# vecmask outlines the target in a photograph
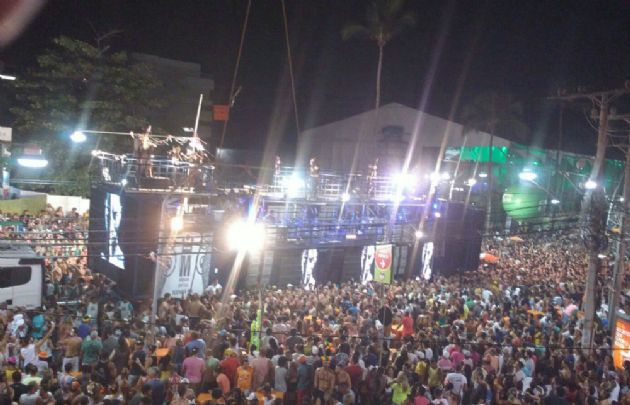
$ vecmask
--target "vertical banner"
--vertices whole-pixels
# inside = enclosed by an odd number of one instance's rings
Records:
[[[386,245],[376,245],[375,262],[374,281],[385,284],[390,284],[391,280],[392,252],[392,247],[391,243]]]
[[[613,341],[613,359],[614,367],[618,369],[624,369],[624,362],[630,360],[630,322],[617,316],[616,327],[616,332]]]

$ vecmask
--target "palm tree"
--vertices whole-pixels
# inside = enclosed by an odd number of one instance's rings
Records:
[[[484,132],[490,134],[488,172],[488,187],[486,213],[486,230],[490,232],[492,224],[493,173],[493,156],[494,136],[498,134],[522,143],[526,142],[528,135],[528,129],[522,121],[523,108],[521,104],[515,101],[511,95],[494,91],[489,91],[479,95],[468,105],[464,107],[461,118],[463,125],[462,135],[466,136],[469,132]]]
[[[381,77],[383,61],[383,54],[384,48],[390,40],[399,34],[406,28],[414,25],[416,20],[414,13],[403,10],[406,0],[371,0],[367,7],[366,14],[366,24],[352,22],[345,25],[342,30],[342,39],[347,40],[353,38],[367,38],[375,41],[378,48],[378,58],[376,82],[376,86],[375,107],[377,111],[380,106],[381,86]]]

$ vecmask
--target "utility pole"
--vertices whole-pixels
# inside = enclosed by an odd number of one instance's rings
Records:
[[[623,88],[611,90],[558,96],[552,99],[571,101],[588,100],[599,109],[599,121],[596,153],[589,179],[596,184],[595,188],[586,190],[583,198],[581,211],[582,225],[582,235],[588,251],[588,265],[582,307],[584,314],[581,347],[588,350],[592,349],[594,326],[597,277],[600,261],[598,256],[604,245],[605,227],[601,227],[602,219],[606,212],[602,210],[601,200],[605,198],[605,193],[602,186],[603,182],[604,162],[606,150],[608,143],[608,127],[610,103],[620,96],[630,93],[628,89]]]

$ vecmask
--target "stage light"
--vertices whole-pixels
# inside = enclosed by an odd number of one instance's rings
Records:
[[[487,178],[488,176],[488,174],[484,172],[480,173],[479,172],[479,177],[482,178]]]
[[[413,189],[417,182],[417,178],[413,174],[405,173],[401,173],[394,176],[393,179],[395,183],[399,189]]]
[[[598,258],[600,259],[604,259],[608,257],[607,256],[603,254],[598,254]]]
[[[437,184],[440,180],[441,177],[439,173],[435,172],[434,172],[429,175],[429,176],[431,184]]]
[[[422,231],[421,230],[417,230],[416,232],[415,230],[415,237],[417,240],[422,238],[424,235]]]
[[[473,178],[470,178],[469,180],[468,178],[467,185],[470,187],[474,186],[477,182],[477,180]]]
[[[92,150],[91,153],[91,155],[94,157],[99,156],[97,155],[101,152],[100,151],[95,149],[96,150]]]
[[[16,78],[15,76],[0,74],[0,79],[3,80],[7,80],[12,81],[16,80]]]
[[[551,204],[556,205],[560,204],[560,200],[554,198],[554,199],[551,200]]]
[[[42,157],[23,157],[17,159],[18,164],[23,167],[32,168],[43,168],[47,166],[48,164],[48,160]]]
[[[524,181],[532,181],[536,179],[537,178],[537,174],[528,170],[529,169],[526,169],[519,173],[519,179],[523,180]]]
[[[435,218],[441,218],[441,213],[439,212],[435,212],[434,215]]]
[[[348,193],[343,193],[341,198],[343,202],[346,202],[350,201],[351,197],[352,196]]]
[[[128,183],[127,179],[122,179],[121,182],[121,184],[123,187],[127,185]]]
[[[624,200],[624,197],[620,197],[619,200],[620,202],[624,202],[625,198]]]
[[[172,216],[170,224],[171,226],[171,231],[176,232],[178,232],[182,230],[184,226],[183,216],[181,215],[177,215],[173,217]]]
[[[82,143],[86,141],[87,139],[87,137],[84,132],[80,131],[75,131],[70,135],[70,139],[75,143]]]
[[[188,127],[184,127],[181,129],[185,132],[190,133],[194,132],[194,128]]]
[[[596,189],[598,185],[594,180],[588,179],[584,184],[585,189],[590,190]]]
[[[232,250],[242,250],[250,252],[256,252],[261,250],[264,246],[266,234],[264,226],[262,223],[252,223],[239,220],[239,221],[232,223],[228,229],[227,236],[228,247]]]
[[[451,177],[449,173],[445,172],[443,172],[440,176],[442,180],[449,181]]]
[[[286,190],[287,196],[295,197],[299,195],[304,191],[305,185],[304,180],[297,174],[295,173],[289,177],[288,177],[283,180],[283,185]]]

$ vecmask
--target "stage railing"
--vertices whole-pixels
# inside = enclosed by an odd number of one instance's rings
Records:
[[[142,188],[142,180],[148,178],[169,180],[162,183],[153,181],[150,188],[172,188],[187,187],[193,189],[203,187],[212,182],[212,167],[207,165],[198,165],[188,162],[170,159],[159,156],[153,156],[145,162],[141,162],[132,154],[116,155],[99,151],[92,154],[98,159],[100,166],[99,181],[123,185],[132,188]],[[194,183],[190,180],[194,170],[198,170]]]

